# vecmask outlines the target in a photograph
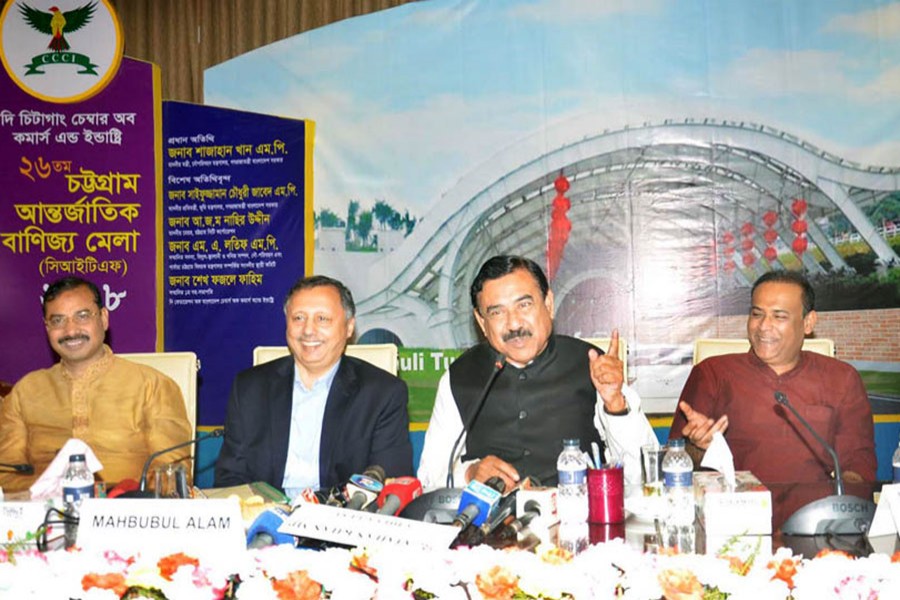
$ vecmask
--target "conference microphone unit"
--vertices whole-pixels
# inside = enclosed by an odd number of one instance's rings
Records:
[[[151,454],[145,462],[137,490],[128,491],[118,496],[121,498],[155,498],[154,492],[146,490],[148,470],[150,466],[155,459],[164,454],[180,448],[198,443],[208,439],[218,438],[224,435],[224,429],[219,428],[205,435],[196,437],[189,441],[174,445],[170,447]],[[178,484],[179,490],[186,492],[186,481]]]
[[[452,447],[448,462],[447,488],[454,488],[453,466],[456,459],[456,453],[463,436],[466,432],[471,430],[475,423],[490,391],[499,375],[502,371],[506,363],[506,357],[502,354],[498,354],[495,361],[494,366],[488,379],[475,405],[475,408],[469,420],[462,429],[459,435],[456,439]]]
[[[420,481],[414,477],[405,476],[394,479],[385,485],[377,500],[378,509],[377,514],[393,515],[397,515],[414,500],[422,495],[422,485]]]
[[[33,465],[24,463],[16,464],[0,463],[0,468],[9,469],[13,472],[24,475],[29,475],[34,474],[35,469]]]
[[[362,474],[353,474],[346,485],[346,495],[348,499],[346,507],[353,510],[361,510],[370,505],[377,500],[384,487],[385,472],[383,468],[377,465],[373,465],[366,468]]]
[[[871,525],[876,508],[873,502],[858,497],[845,495],[843,478],[836,452],[812,427],[793,406],[783,392],[775,391],[774,396],[777,403],[787,408],[796,418],[829,453],[834,465],[835,494],[809,503],[799,509],[785,521],[781,528],[782,533],[786,535],[809,536],[831,534],[865,534]]]

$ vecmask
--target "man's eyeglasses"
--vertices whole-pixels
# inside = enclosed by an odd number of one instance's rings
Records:
[[[84,325],[88,323],[98,315],[97,311],[86,309],[77,312],[70,317],[65,315],[53,315],[44,321],[47,328],[52,329],[50,330],[64,328],[70,320],[77,325]]]

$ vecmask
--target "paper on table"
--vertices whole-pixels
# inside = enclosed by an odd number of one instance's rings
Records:
[[[701,462],[701,466],[721,472],[727,485],[734,489],[736,483],[733,456],[727,442],[721,432],[716,431],[713,435],[712,441],[707,449]]]
[[[71,438],[65,444],[38,479],[33,484],[30,489],[32,499],[42,499],[57,498],[62,495],[62,479],[69,460],[69,456],[73,454],[84,454],[88,469],[93,473],[102,470],[103,466],[90,447],[82,440],[75,438]]]

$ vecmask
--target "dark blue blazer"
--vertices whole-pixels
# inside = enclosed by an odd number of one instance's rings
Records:
[[[321,488],[344,484],[353,473],[362,473],[369,465],[381,465],[389,477],[413,475],[412,450],[409,437],[408,392],[405,382],[381,369],[353,357],[343,356],[326,401],[319,454]],[[294,357],[288,356],[239,372],[233,384],[227,408],[223,446],[215,467],[215,486],[221,487],[264,481],[278,489],[282,489],[289,440],[294,372]]]

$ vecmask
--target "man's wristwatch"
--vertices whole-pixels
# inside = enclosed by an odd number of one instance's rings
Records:
[[[606,414],[612,416],[624,416],[630,414],[630,408],[626,402],[623,410],[613,412],[608,410],[605,405],[603,409]]]

